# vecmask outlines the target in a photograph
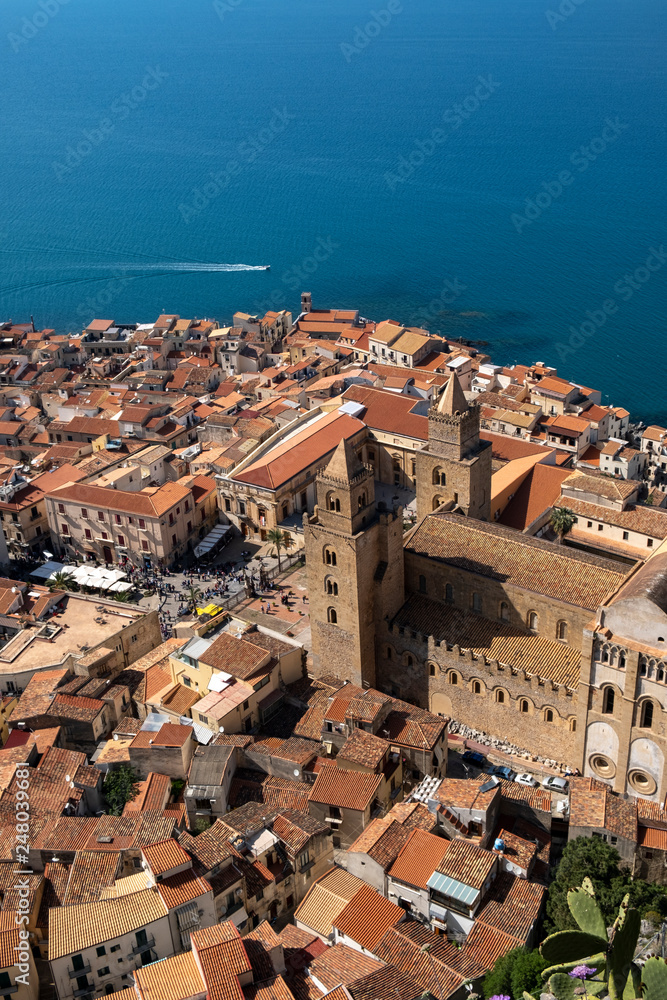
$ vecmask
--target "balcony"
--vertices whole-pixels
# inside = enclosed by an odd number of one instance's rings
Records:
[[[91,972],[91,967],[90,962],[78,969],[69,969],[69,978],[74,979],[87,974]]]
[[[140,954],[142,952],[153,948],[155,944],[155,939],[152,937],[147,937],[146,941],[142,943],[137,943],[132,949],[132,955]]]
[[[299,873],[304,873],[308,871],[313,867],[315,863],[314,859],[312,859],[307,862],[301,865],[299,869]]]
[[[18,991],[18,985],[9,985],[0,989],[0,997],[7,997],[14,993]]]
[[[92,996],[94,989],[94,984],[90,984],[84,988],[75,990],[72,995],[76,998]]]

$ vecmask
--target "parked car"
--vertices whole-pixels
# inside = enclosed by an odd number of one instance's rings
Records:
[[[542,781],[542,787],[550,791],[565,794],[567,794],[569,789],[569,785],[568,781],[561,777],[554,776],[550,776]]]
[[[473,751],[468,750],[462,754],[462,760],[475,766],[482,767],[487,763],[487,761],[483,754]]]
[[[520,785],[531,787],[538,787],[539,783],[532,774],[526,773],[523,773],[515,775],[514,782]]]
[[[508,766],[494,765],[487,769],[487,771],[490,775],[498,777],[508,781],[513,781],[517,773]]]

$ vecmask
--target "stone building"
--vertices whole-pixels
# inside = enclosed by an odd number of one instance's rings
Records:
[[[491,450],[480,438],[478,406],[468,403],[454,375],[437,403],[429,410],[427,445],[416,454],[418,525],[404,536],[400,507],[391,512],[374,503],[373,477],[343,442],[317,478],[317,509],[304,523],[310,595],[315,674],[334,675],[405,700],[522,746],[608,782],[617,791],[664,801],[667,790],[664,763],[667,746],[667,541],[654,548],[648,559],[634,564],[533,537],[490,522]]]
[[[489,520],[491,495],[491,445],[480,439],[480,412],[477,403],[468,404],[456,374],[452,375],[438,403],[428,411],[428,442],[425,448],[416,454],[417,498],[417,514],[419,520],[443,504],[451,504],[470,517]]]
[[[312,518],[304,517],[305,544],[308,555],[309,591],[313,658],[316,672],[341,673],[355,683],[375,687],[375,650],[374,623],[389,610],[397,610],[403,598],[402,513],[400,507],[390,511],[375,503],[374,478],[371,468],[362,464],[348,440],[342,439],[329,463],[317,476],[317,507]]]

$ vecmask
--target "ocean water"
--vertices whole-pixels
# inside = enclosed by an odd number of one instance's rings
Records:
[[[493,358],[503,363],[541,361],[557,365],[561,374],[602,389],[603,401],[626,406],[642,419],[667,421],[665,292],[667,275],[664,172],[667,9],[661,0],[245,0],[4,0],[0,12],[3,143],[0,231],[0,316],[75,332],[93,317],[149,322],[163,311],[228,320],[236,309],[298,308],[300,291],[311,290],[315,306],[358,307],[363,315],[426,325],[444,334],[487,342]],[[228,264],[271,265],[271,271],[211,269]]]

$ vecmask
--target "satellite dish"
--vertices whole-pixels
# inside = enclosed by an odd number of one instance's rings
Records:
[[[295,777],[299,777],[300,776],[300,772],[298,768],[293,770],[295,771],[293,772]]]
[[[219,729],[219,733],[224,733],[224,726],[220,726]]]

